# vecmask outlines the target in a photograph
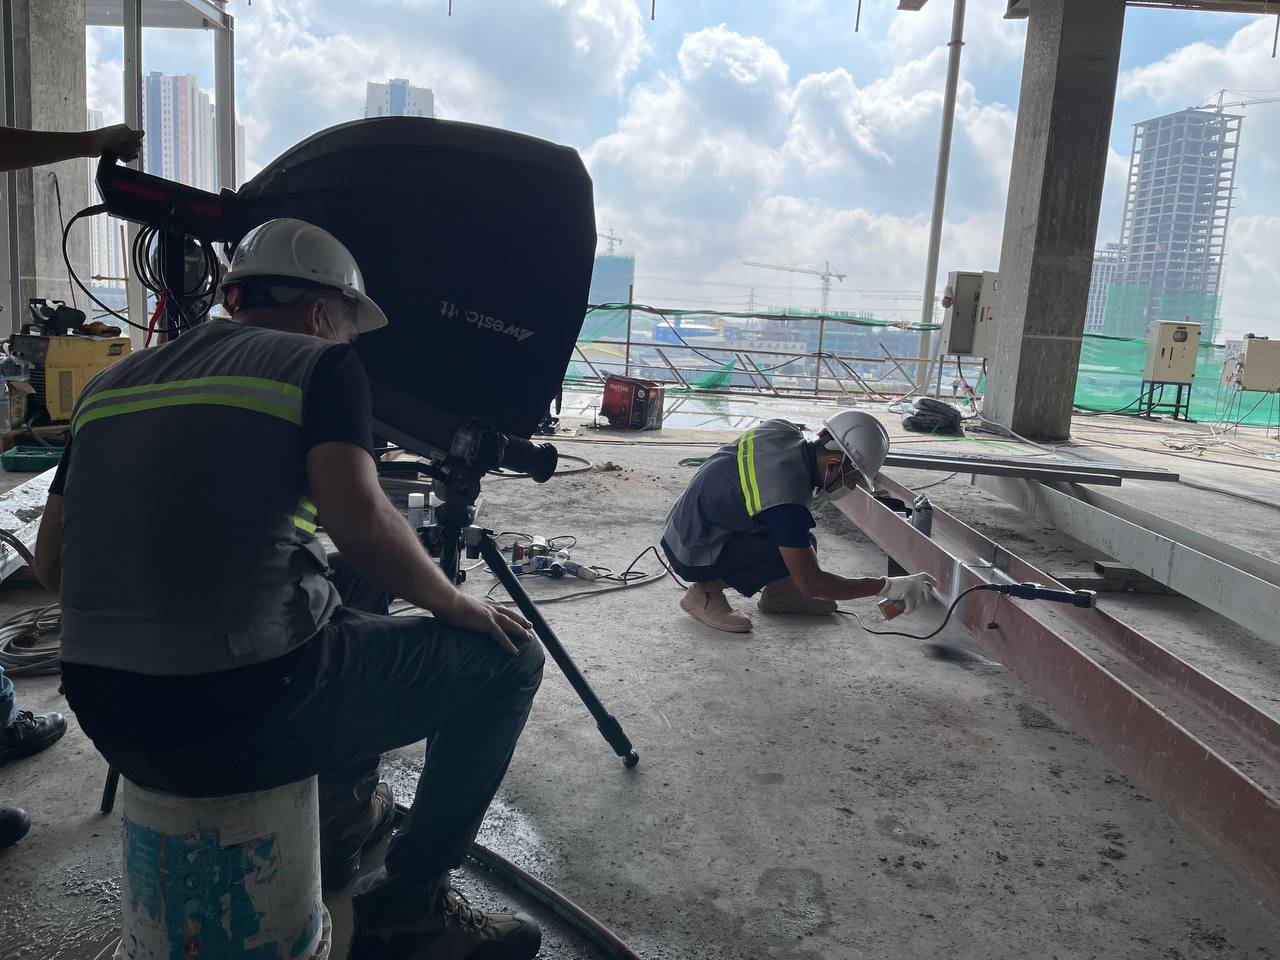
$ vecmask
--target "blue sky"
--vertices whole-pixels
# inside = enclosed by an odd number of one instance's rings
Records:
[[[931,0],[921,13],[898,12],[892,0],[865,0],[860,33],[853,33],[854,0],[798,0],[769,4],[722,0],[657,0],[657,19],[649,20],[650,0],[454,0],[454,16],[445,16],[447,0],[255,0],[252,6],[232,0],[237,23],[237,110],[246,126],[251,171],[313,131],[361,115],[366,80],[400,76],[435,90],[439,116],[497,125],[571,144],[581,150],[595,180],[599,229],[613,229],[637,257],[640,297],[668,304],[742,306],[754,284],[759,302],[816,299],[816,286],[740,266],[743,259],[796,264],[830,263],[850,277],[832,293],[833,306],[891,311],[895,304],[864,291],[918,290],[922,281],[951,3]],[[1219,88],[1280,90],[1280,61],[1270,57],[1274,18],[1130,9],[1098,242],[1118,235],[1132,122],[1211,99]],[[942,269],[996,269],[1026,24],[1001,18],[1005,0],[970,0]],[[1273,307],[1280,268],[1280,108],[1280,102],[1246,110],[1224,306],[1227,333],[1280,333],[1280,311]],[[144,69],[194,74],[212,90],[212,41],[206,33],[148,30],[144,39]],[[119,115],[119,32],[103,28],[89,32],[90,106]]]

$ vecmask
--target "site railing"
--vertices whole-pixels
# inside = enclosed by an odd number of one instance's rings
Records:
[[[566,385],[603,384],[606,376],[616,375],[648,379],[673,388],[704,393],[880,400],[892,400],[923,393],[940,395],[945,374],[936,357],[897,356],[879,342],[880,355],[844,354],[826,351],[799,352],[735,345],[719,346],[602,338],[576,344],[566,381]],[[947,358],[945,366],[956,381],[955,393],[963,383],[974,384],[983,371],[983,360]],[[588,356],[584,347],[618,349],[619,357]],[[927,387],[916,379],[922,364],[937,377]]]

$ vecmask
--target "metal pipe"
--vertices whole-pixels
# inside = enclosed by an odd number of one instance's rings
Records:
[[[933,323],[933,315],[952,137],[964,27],[966,0],[954,0],[948,63],[936,175],[921,317],[921,323]],[[925,331],[921,338],[921,353],[923,360],[918,363],[915,382],[927,385],[933,332]]]
[[[234,67],[234,18],[224,14],[224,21],[215,34],[215,80],[217,156],[217,175],[220,187],[234,189],[238,186],[237,180],[239,172],[236,167],[236,141]]]
[[[122,0],[124,31],[123,44],[124,60],[122,73],[124,121],[134,129],[143,129],[142,104],[142,76],[141,72],[143,0]],[[147,318],[146,292],[139,278],[128,271],[127,263],[135,239],[141,227],[130,220],[126,225],[128,242],[120,252],[126,267],[126,313],[133,323],[145,328]],[[135,350],[143,347],[143,330],[131,325],[128,332]],[[144,170],[145,144],[138,157],[127,164],[134,169]]]

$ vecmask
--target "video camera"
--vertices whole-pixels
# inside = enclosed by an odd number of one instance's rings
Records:
[[[233,245],[251,228],[274,217],[295,217],[324,228],[344,243],[360,265],[367,291],[389,317],[389,326],[363,337],[356,346],[371,379],[376,433],[415,454],[460,458],[482,471],[506,465],[544,481],[555,471],[555,447],[528,442],[558,392],[584,318],[596,242],[592,183],[576,151],[538,139],[478,125],[430,119],[400,117],[360,120],[323,130],[287,151],[238,190],[212,194],[103,161],[99,168],[98,185],[109,212],[157,228]]]

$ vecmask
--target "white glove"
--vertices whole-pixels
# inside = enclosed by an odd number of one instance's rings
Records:
[[[932,577],[926,573],[920,573],[915,575],[885,578],[885,585],[878,595],[896,601],[902,601],[904,605],[904,613],[910,613],[931,598],[933,589],[936,585]]]

